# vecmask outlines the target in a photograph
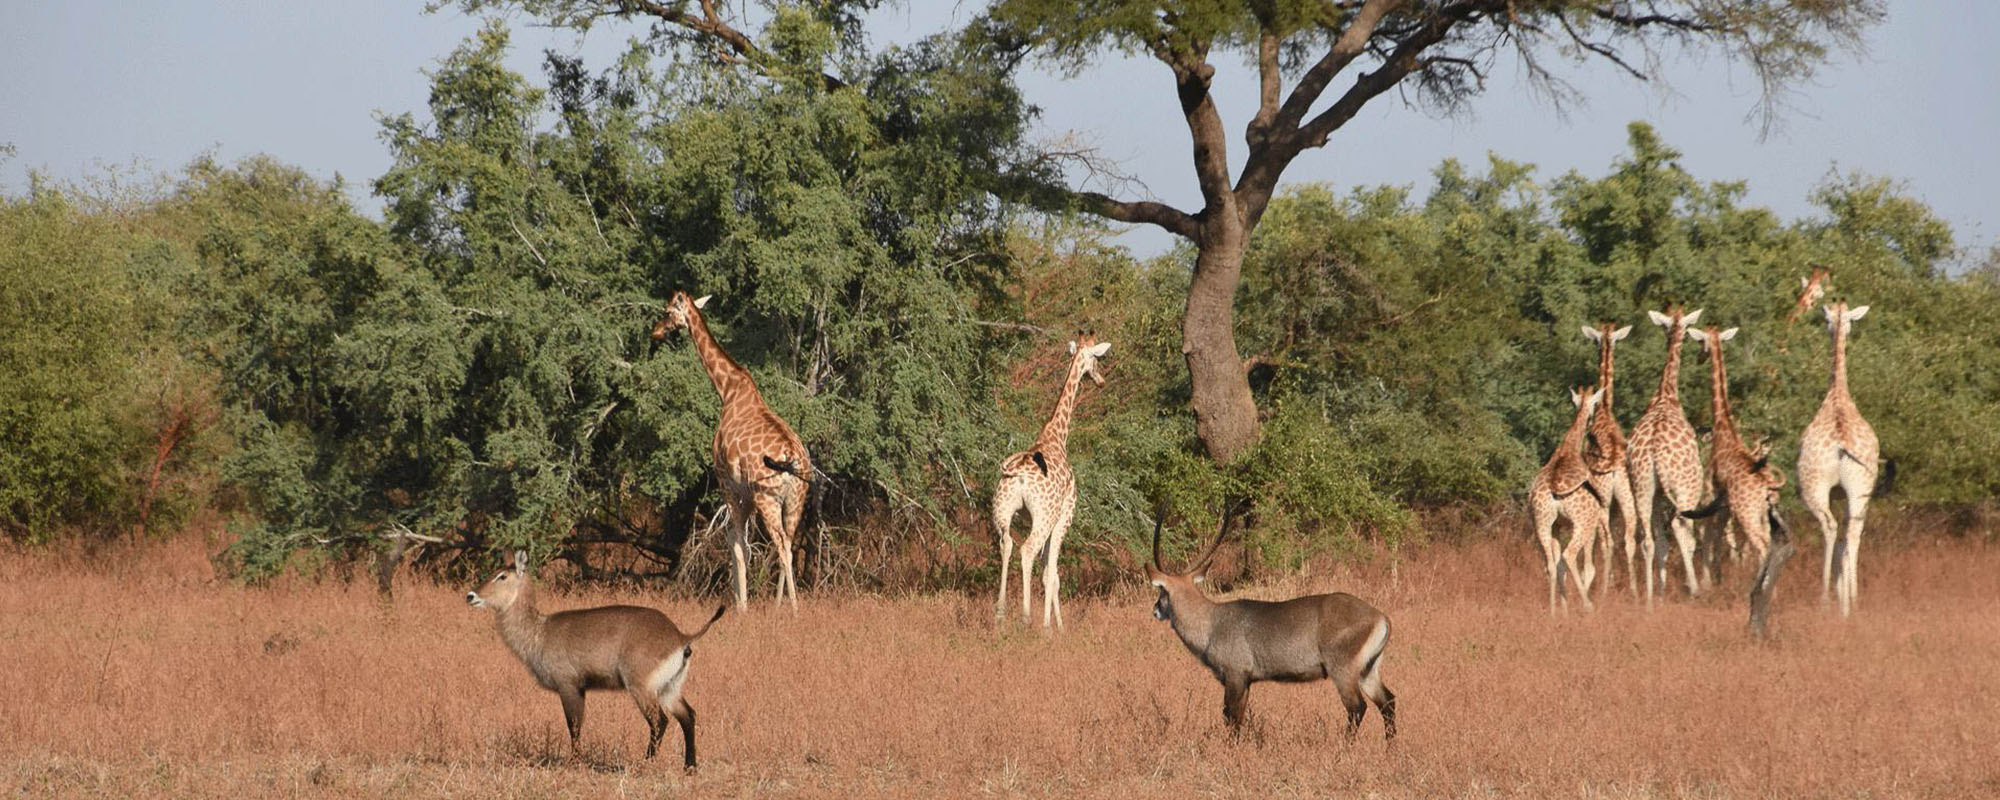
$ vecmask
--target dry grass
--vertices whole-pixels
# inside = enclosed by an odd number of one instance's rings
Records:
[[[1105,599],[1072,601],[1068,631],[1053,637],[1017,626],[995,633],[990,596],[810,596],[799,616],[772,611],[763,597],[749,614],[727,616],[697,651],[687,695],[699,710],[703,771],[682,776],[674,735],[659,759],[642,761],[644,723],[620,693],[598,693],[591,702],[584,763],[568,762],[557,699],[538,689],[492,633],[488,612],[466,608],[462,588],[407,580],[390,606],[364,587],[299,582],[255,590],[214,582],[196,542],[152,546],[94,562],[75,555],[0,553],[0,783],[11,795],[332,796],[701,796],[1774,797],[1989,797],[2000,792],[2000,552],[1979,543],[1911,545],[1868,552],[1860,616],[1844,623],[1817,608],[1817,553],[1808,547],[1785,577],[1771,646],[1746,642],[1741,589],[1647,613],[1626,600],[1551,619],[1530,544],[1524,538],[1462,547],[1437,546],[1404,561],[1393,577],[1377,568],[1300,576],[1252,595],[1346,588],[1377,602],[1397,623],[1384,673],[1400,698],[1403,738],[1386,751],[1375,715],[1352,743],[1337,735],[1344,718],[1329,684],[1259,685],[1251,695],[1252,730],[1239,741],[1224,734],[1218,686],[1147,612],[1151,597],[1136,587]],[[658,602],[677,619],[695,621],[707,602],[595,592],[544,599],[553,608],[619,601]]]

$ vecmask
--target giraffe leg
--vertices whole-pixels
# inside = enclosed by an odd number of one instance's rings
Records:
[[[782,606],[792,588],[792,564],[793,556],[790,539],[784,527],[783,511],[779,498],[771,492],[757,495],[755,500],[757,513],[778,558],[780,569],[775,601]],[[790,600],[795,611],[797,607],[795,593]]]
[[[1048,540],[1048,528],[1052,521],[1048,517],[1047,513],[1031,501],[1028,505],[1031,521],[1031,531],[1021,547],[1021,573],[1022,592],[1021,599],[1022,617],[1024,624],[1032,624],[1032,586],[1035,562]]]
[[[1548,496],[1548,491],[1538,486],[1531,490],[1530,507],[1537,540],[1543,552],[1548,582],[1548,598],[1551,615],[1557,613],[1560,594],[1559,581],[1559,548],[1552,534],[1553,527],[1557,517],[1554,499]],[[1560,601],[1566,605],[1566,597]]]
[[[1000,548],[1000,570],[998,597],[996,604],[996,623],[1004,620],[1006,605],[1008,572],[1011,565],[1014,544],[1011,532],[1012,519],[1019,506],[1019,497],[1014,490],[1015,484],[1003,478],[1001,487],[996,491],[992,517]]]
[[[731,520],[730,529],[730,544],[733,566],[734,587],[738,609],[747,608],[747,571],[748,541],[751,511],[750,504],[733,493],[727,500]]]
[[[1800,499],[1822,531],[1824,553],[1822,567],[1822,606],[1832,601],[1834,593],[1834,569],[1839,541],[1839,525],[1830,508],[1831,485],[1809,480],[1803,473],[1800,477]]]
[[[800,529],[806,504],[808,500],[810,488],[804,480],[792,479],[786,482],[789,490],[783,506],[783,519],[782,524],[787,538],[785,571],[795,611],[797,607],[797,573],[792,566],[793,547],[803,541],[800,537]],[[808,547],[807,554],[812,551]]]
[[[1629,592],[1636,597],[1639,590],[1638,574],[1634,569],[1635,553],[1634,548],[1638,514],[1629,479],[1629,473],[1620,473],[1614,480],[1612,488],[1621,515],[1622,544]]]
[[[1848,482],[1848,514],[1845,531],[1841,538],[1845,544],[1840,573],[1840,608],[1843,618],[1849,617],[1858,603],[1858,553],[1866,516],[1866,509],[1872,488],[1873,476],[1869,475]]]
[[[1655,531],[1652,518],[1654,507],[1655,478],[1650,462],[1638,462],[1627,471],[1632,480],[1630,484],[1633,503],[1627,507],[1627,513],[1632,517],[1638,528],[1645,576],[1645,598],[1647,610],[1652,610],[1656,593],[1656,550]]]
[[[1679,491],[1669,488],[1666,493],[1669,504],[1669,525],[1683,564],[1687,593],[1691,597],[1700,595],[1700,586],[1694,562],[1695,536],[1695,521],[1681,516],[1680,511],[1698,508],[1701,494],[1697,486]]]
[[[1587,571],[1591,569],[1586,555],[1597,524],[1585,514],[1574,512],[1568,515],[1571,528],[1571,540],[1561,553],[1564,565],[1572,575],[1577,576],[1578,595],[1585,611],[1593,610],[1593,605],[1589,593],[1589,572],[1579,572],[1579,556],[1585,556],[1582,568]]]
[[[1063,628],[1059,588],[1060,584],[1058,564],[1060,549],[1074,510],[1074,496],[1072,493],[1062,505],[1051,531],[1044,577],[1043,601],[1044,611],[1044,627],[1048,627],[1052,616],[1056,628]]]

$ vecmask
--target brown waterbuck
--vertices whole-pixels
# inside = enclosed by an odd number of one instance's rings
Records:
[[[560,695],[573,755],[577,755],[587,690],[624,689],[631,696],[650,727],[646,758],[655,756],[670,714],[680,725],[684,739],[684,765],[689,770],[696,768],[695,712],[681,695],[692,653],[691,643],[703,636],[728,607],[724,605],[698,630],[684,635],[665,614],[652,608],[620,605],[571,610],[545,615],[536,608],[534,590],[524,552],[515,552],[513,570],[501,570],[466,598],[471,606],[492,608],[500,637],[529,670],[541,686]]]
[[[1168,622],[1187,648],[1215,675],[1224,688],[1223,713],[1232,730],[1241,730],[1249,686],[1256,681],[1307,682],[1331,678],[1348,713],[1347,736],[1354,736],[1371,700],[1383,716],[1386,741],[1396,737],[1395,696],[1381,681],[1381,659],[1390,634],[1390,622],[1384,614],[1353,595],[1342,593],[1316,594],[1275,602],[1242,599],[1218,603],[1207,598],[1200,585],[1214,552],[1230,531],[1230,515],[1225,514],[1221,532],[1187,572],[1173,575],[1160,566],[1160,523],[1153,532],[1153,560],[1147,569],[1148,579],[1159,591],[1153,610],[1154,618]]]

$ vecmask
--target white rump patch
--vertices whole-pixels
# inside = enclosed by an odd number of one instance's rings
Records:
[[[680,694],[688,672],[687,648],[683,646],[653,670],[646,680],[646,688],[659,698],[662,706],[670,706]]]

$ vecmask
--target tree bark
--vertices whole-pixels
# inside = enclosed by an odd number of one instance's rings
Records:
[[[1234,297],[1239,283],[1248,236],[1247,226],[1234,210],[1226,207],[1222,213],[1213,213],[1206,219],[1183,318],[1183,353],[1191,376],[1191,404],[1196,415],[1197,435],[1210,458],[1219,463],[1230,463],[1258,441],[1257,411],[1234,335]]]

